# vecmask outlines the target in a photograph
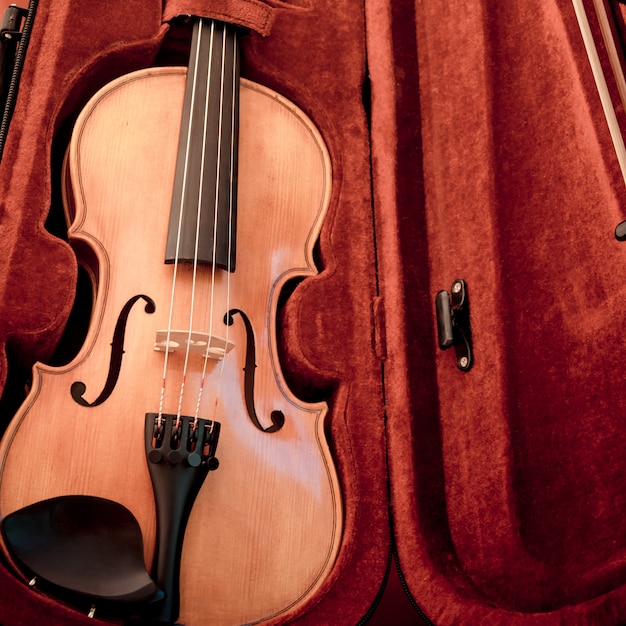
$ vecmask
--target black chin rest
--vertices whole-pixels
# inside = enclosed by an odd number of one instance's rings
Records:
[[[152,580],[145,569],[141,531],[137,521],[129,510],[116,502],[91,496],[72,495],[54,498],[33,504],[12,513],[2,520],[1,529],[6,547],[18,565],[31,575],[37,576],[37,586],[73,604],[95,606],[116,613],[127,614],[138,607],[162,599],[164,594]]]

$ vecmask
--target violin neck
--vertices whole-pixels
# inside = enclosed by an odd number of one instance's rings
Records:
[[[235,268],[237,164],[239,97],[239,53],[236,26],[199,17],[194,24],[187,78],[166,251],[165,263],[193,262],[214,265],[232,272]]]

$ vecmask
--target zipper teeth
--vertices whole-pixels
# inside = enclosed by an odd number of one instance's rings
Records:
[[[410,591],[400,566],[398,558],[395,559],[396,565],[396,570],[402,587],[410,603],[419,617],[423,620],[423,622],[429,626],[435,626],[435,624],[428,618],[415,599]],[[395,550],[395,544],[394,546],[394,550],[397,558],[397,553]]]
[[[380,604],[390,576],[392,561],[395,561],[395,568],[403,590],[412,607],[419,618],[428,626],[436,626],[427,616],[421,608],[413,596],[409,588],[400,566],[397,556],[393,526],[393,521],[391,521],[391,548],[388,559],[386,568],[381,587],[373,603],[366,613],[359,621],[356,626],[365,626],[372,617]],[[394,519],[391,516],[392,511],[390,506],[389,512],[390,520]]]
[[[0,125],[0,160],[1,160],[10,122],[14,107],[28,44],[38,2],[38,0],[30,0],[27,15],[25,19],[19,43],[15,54],[14,65],[9,86],[7,90],[7,95]]]

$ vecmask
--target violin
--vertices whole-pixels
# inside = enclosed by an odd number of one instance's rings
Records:
[[[34,575],[11,546],[8,519],[24,510],[39,524],[50,524],[52,506],[80,496],[126,507],[140,528],[143,562],[169,607],[153,621],[191,626],[254,623],[290,614],[317,592],[333,566],[342,533],[341,491],[324,430],[328,406],[323,402],[303,403],[288,389],[279,363],[276,324],[279,296],[287,283],[317,274],[312,250],[329,204],[332,181],[331,162],[321,134],[301,110],[274,91],[239,77],[239,43],[235,26],[194,17],[189,67],[153,67],[120,77],[95,94],[76,121],[67,154],[63,181],[69,240],[93,283],[94,301],[88,333],[82,347],[70,364],[54,368],[40,363],[34,366],[32,388],[0,443],[0,513],[6,521],[1,547],[23,577]],[[32,534],[50,536],[49,544],[66,541],[48,526]]]

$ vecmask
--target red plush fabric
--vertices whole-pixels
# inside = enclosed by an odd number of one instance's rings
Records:
[[[386,303],[387,333],[386,389],[392,499],[400,564],[413,596],[435,624],[617,624],[625,621],[624,529],[623,382],[619,337],[624,250],[612,234],[624,211],[624,188],[571,2],[465,3],[458,12],[444,3],[417,3],[412,7],[372,2],[372,14],[381,15],[389,34],[370,28],[368,46],[373,85],[374,136],[373,146],[382,292]],[[457,370],[453,355],[436,351],[433,295],[460,276],[468,282],[476,362],[467,375]]]
[[[320,274],[297,285],[280,315],[281,357],[289,383],[300,396],[329,399],[328,432],[344,496],[344,535],[336,565],[318,593],[294,619],[301,624],[355,624],[367,612],[383,583],[392,539],[408,590],[427,617],[439,626],[462,624],[543,625],[626,624],[626,467],[621,336],[626,248],[613,237],[614,227],[626,217],[624,185],[570,0],[486,0],[453,5],[443,2],[226,0],[111,1],[98,8],[83,0],[41,2],[17,106],[0,171],[0,228],[6,253],[0,260],[0,340],[8,345],[13,368],[51,356],[71,310],[77,263],[69,247],[43,230],[55,183],[50,156],[57,160],[65,131],[90,94],[113,77],[150,64],[168,62],[185,43],[168,38],[167,20],[183,12],[224,18],[252,29],[244,39],[243,75],[286,95],[315,121],[329,147],[333,165],[333,197],[317,248]],[[468,374],[458,371],[452,354],[437,350],[434,295],[460,277],[467,281],[476,364]],[[0,625],[94,623],[83,615],[33,591],[0,568]],[[590,0],[585,2],[620,124],[625,116]],[[609,2],[618,31],[623,28],[624,10]],[[6,381],[6,361],[0,362],[0,386]]]
[[[163,8],[162,20],[168,22],[177,16],[184,15],[192,15],[209,16],[219,20],[240,25],[263,35],[268,35],[274,22],[274,13],[270,4],[261,0],[224,0],[208,3],[202,0],[191,2],[184,0],[165,0]]]

